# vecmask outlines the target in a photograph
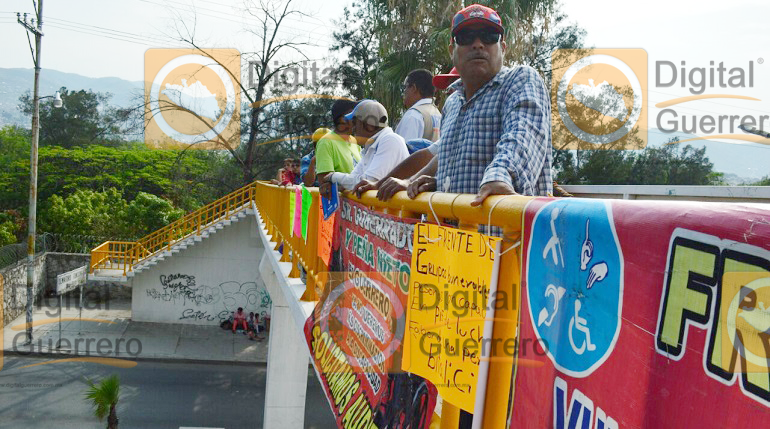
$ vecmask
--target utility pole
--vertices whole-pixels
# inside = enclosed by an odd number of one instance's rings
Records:
[[[36,23],[34,18],[31,23],[27,23],[27,14],[25,13],[23,19],[17,12],[17,20],[27,31],[28,42],[30,33],[35,34],[35,48],[33,52],[33,57],[35,74],[33,98],[32,135],[30,162],[29,215],[28,220],[27,257],[27,280],[26,291],[27,295],[26,316],[26,345],[32,345],[32,315],[34,300],[34,268],[36,225],[37,181],[38,153],[39,127],[39,77],[41,69],[41,42],[43,35],[42,28],[43,0],[38,0],[38,4],[33,0],[33,4],[36,9]],[[29,47],[32,51],[31,41]]]

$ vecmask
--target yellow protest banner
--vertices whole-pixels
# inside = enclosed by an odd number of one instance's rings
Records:
[[[488,362],[480,367],[488,298],[491,293],[495,293],[497,277],[496,256],[499,251],[500,238],[487,236],[474,232],[421,223],[415,227],[406,322],[408,335],[405,335],[402,369],[421,376],[434,383],[443,400],[473,413],[476,400],[479,375]]]

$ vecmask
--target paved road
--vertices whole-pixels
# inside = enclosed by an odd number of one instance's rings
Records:
[[[39,358],[6,356],[0,375],[0,429],[26,427],[59,429],[106,428],[106,421],[100,423],[92,414],[90,404],[82,398],[86,387],[84,376],[96,380],[117,373],[121,380],[121,397],[118,408],[120,429],[177,429],[182,426],[235,429],[246,428],[262,428],[266,366],[140,362],[135,368],[121,369],[94,363],[74,362],[58,363],[26,368],[19,367],[47,361]],[[309,375],[305,421],[305,428],[335,428],[334,420],[319,384],[311,369]]]

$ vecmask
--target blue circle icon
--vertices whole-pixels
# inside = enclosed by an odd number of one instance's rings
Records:
[[[532,323],[536,334],[542,341],[549,357],[558,370],[573,377],[587,377],[610,356],[619,335],[621,318],[623,289],[623,258],[615,229],[609,202],[593,200],[564,199],[548,203],[537,212],[532,225],[526,272],[527,295]]]

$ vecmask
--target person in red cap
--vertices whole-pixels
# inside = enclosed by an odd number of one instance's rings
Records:
[[[387,199],[406,186],[409,197],[413,198],[421,192],[434,191],[477,194],[471,205],[478,206],[489,196],[503,194],[546,195],[552,191],[551,111],[549,95],[539,74],[530,66],[504,67],[502,63],[506,45],[503,37],[505,30],[500,16],[491,8],[475,4],[458,11],[452,21],[452,39],[448,50],[461,79],[448,86],[456,91],[446,100],[439,141],[425,150],[433,155],[417,152],[390,173],[390,178],[379,183],[378,198]],[[424,164],[429,161],[418,173],[405,180],[420,164]]]
[[[455,81],[460,78],[459,74],[456,67],[454,66],[448,74],[438,74],[433,77],[433,83],[434,87],[438,89],[445,90]]]

